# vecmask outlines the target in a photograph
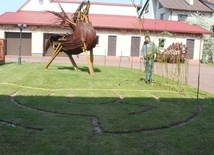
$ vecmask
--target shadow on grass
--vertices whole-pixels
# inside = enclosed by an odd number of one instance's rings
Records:
[[[17,62],[5,62],[5,64],[2,64],[2,66],[5,65],[17,64]]]
[[[15,94],[10,96],[2,95],[0,97],[2,103],[0,106],[1,110],[0,115],[0,124],[6,125],[12,127],[19,127],[27,129],[38,130],[42,131],[45,130],[51,130],[47,124],[52,121],[53,121],[50,115],[55,118],[54,122],[51,126],[57,126],[58,130],[61,130],[59,125],[62,120],[69,123],[70,119],[89,119],[91,123],[91,131],[95,133],[123,134],[137,133],[147,131],[154,131],[175,128],[196,120],[203,112],[201,104],[197,103],[197,100],[189,98],[145,98],[133,98],[99,97],[95,98],[91,97],[66,97],[44,96],[19,96]],[[214,102],[213,98],[202,100],[199,102]],[[78,127],[73,126],[73,132],[78,132]],[[12,117],[7,114],[13,111]],[[31,121],[33,117],[35,121]]]
[[[71,65],[71,67],[66,66],[62,66],[57,68],[60,70],[70,70],[74,71],[74,69]],[[79,70],[83,72],[88,72],[88,67],[78,67]],[[101,70],[97,68],[94,67],[94,72],[101,72]]]

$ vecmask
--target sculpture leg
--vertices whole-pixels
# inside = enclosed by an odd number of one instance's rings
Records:
[[[89,60],[89,56],[86,50],[83,50],[87,61],[88,63],[89,71],[90,75],[94,75],[94,72],[93,65],[90,59]]]
[[[88,65],[90,75],[94,75],[93,62],[93,51],[91,52],[90,57],[89,59],[89,56],[86,49],[87,49],[87,47],[85,43],[85,41],[82,37],[83,46],[84,45],[82,49],[85,55]]]
[[[59,43],[53,54],[51,58],[47,64],[45,68],[48,68],[49,66],[56,57],[60,52],[62,48],[61,42],[60,45]]]
[[[94,62],[93,50],[92,48],[90,51],[90,60],[92,64],[92,67]]]
[[[75,70],[75,71],[79,71],[79,70],[76,63],[73,58],[72,55],[67,54]]]

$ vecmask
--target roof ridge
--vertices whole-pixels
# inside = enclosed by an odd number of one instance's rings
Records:
[[[134,7],[133,4],[125,3],[116,3],[110,2],[112,3],[108,2],[104,2],[92,1],[89,3],[96,5],[102,5],[117,6],[125,6]],[[83,1],[73,0],[52,0],[49,2],[54,3],[80,3]],[[140,4],[136,4],[136,6],[141,7],[141,5]]]

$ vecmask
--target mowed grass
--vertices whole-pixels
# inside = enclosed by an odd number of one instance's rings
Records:
[[[21,66],[14,63],[10,63],[0,66],[0,155],[19,155],[39,154],[68,155],[72,154],[77,155],[88,155],[114,154],[118,155],[131,154],[180,154],[214,154],[213,148],[214,140],[214,117],[213,113],[214,109],[214,98],[212,94],[201,92],[199,100],[196,99],[196,89],[185,86],[159,76],[153,76],[153,83],[149,85],[145,84],[142,79],[144,75],[143,71],[119,67],[95,66],[95,75],[91,76],[87,73],[87,69],[84,65],[80,67],[81,72],[75,72],[69,64],[52,64],[48,69],[44,69],[44,63],[28,63],[24,62]],[[98,125],[102,129],[102,133],[95,133],[95,127],[92,122],[95,117],[98,121]]]

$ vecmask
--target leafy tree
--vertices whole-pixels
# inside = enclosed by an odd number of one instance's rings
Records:
[[[214,32],[214,16],[208,16],[198,13],[193,14],[190,18],[189,16],[186,20],[186,22],[187,22],[201,27]],[[204,43],[203,52],[204,54],[208,54],[210,60],[211,58],[213,62],[214,60],[214,34],[210,34],[212,35],[204,35]]]

